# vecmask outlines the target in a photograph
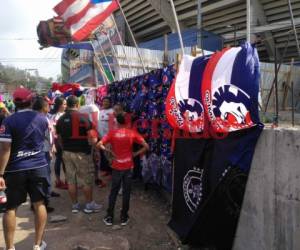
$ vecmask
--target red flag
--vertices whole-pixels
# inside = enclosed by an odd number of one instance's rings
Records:
[[[119,8],[117,0],[99,0],[95,1],[91,0],[63,0],[53,9],[64,21],[66,27],[70,29],[73,40],[80,41],[86,38],[106,20],[113,12]]]

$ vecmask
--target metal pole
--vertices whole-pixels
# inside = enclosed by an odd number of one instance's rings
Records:
[[[98,78],[98,73],[97,68],[95,64],[95,59],[96,61],[95,56],[96,58],[96,52],[92,43],[92,41],[90,41],[93,48],[94,55],[93,60],[94,74],[96,87],[98,87],[99,83]]]
[[[292,80],[291,85],[291,92],[292,98],[291,96],[292,106],[292,125],[294,128],[295,123],[294,112],[295,112],[294,105],[294,83]]]
[[[247,8],[246,6],[247,10],[247,42],[251,42],[251,0],[247,0]]]
[[[236,35],[237,32],[237,28],[235,24],[234,26],[234,46],[236,46],[237,34]]]
[[[294,18],[293,11],[292,7],[291,2],[292,1],[288,0],[289,11],[290,13],[291,21],[293,29],[296,42],[298,54],[299,58],[300,56],[300,47],[298,37],[297,31],[296,30]]]
[[[279,109],[278,96],[278,71],[277,62],[278,64],[277,59],[277,51],[276,44],[274,49],[275,65],[275,115],[273,124],[276,126],[278,126]]]
[[[167,67],[169,65],[168,61],[169,63],[168,54],[168,35],[165,34],[164,37],[164,48],[163,63],[163,67]]]
[[[181,31],[178,20],[176,11],[175,6],[173,0],[170,0],[171,5],[173,13],[175,20],[176,25],[179,38],[181,48],[182,56],[184,55],[184,47]]]
[[[95,55],[95,60],[97,61],[95,61],[99,70],[99,71],[101,74],[103,78],[104,84],[107,85],[110,83],[110,82],[105,73],[105,71],[101,62],[98,57],[98,56]]]
[[[111,15],[113,21],[116,28],[117,32],[122,48],[127,64],[131,73],[132,73],[132,68],[129,62],[129,60],[127,56],[124,44],[122,40],[122,39],[119,29],[115,20],[114,15]]]
[[[95,66],[95,62],[94,65],[94,72],[95,84],[97,88],[99,84],[98,78],[98,74],[97,70]],[[93,56],[95,57],[95,55]],[[95,58],[93,59],[95,60]]]
[[[107,64],[113,79],[114,82],[115,80],[115,78],[111,67],[105,54],[105,52],[102,46],[100,41],[99,41],[97,33],[96,34],[98,45],[99,45],[105,60]]]
[[[202,50],[202,12],[201,14],[202,8],[202,0],[198,0],[197,17],[197,44],[198,48],[201,48]]]
[[[146,73],[146,68],[142,57],[136,41],[130,26],[128,22],[122,7],[120,1],[119,4],[120,10],[124,18],[126,24],[128,28],[130,34],[132,38],[134,43],[140,60],[143,68],[143,72]]]
[[[107,37],[111,46],[112,50],[113,53],[116,59],[117,64],[120,70],[120,75],[122,78],[123,80],[123,76],[121,72],[122,72],[121,67],[121,66],[118,60],[116,51],[112,42],[108,34],[106,34]],[[121,80],[120,78],[119,80]]]
[[[285,44],[284,51],[281,57],[281,58],[280,62],[278,66],[278,72],[280,71],[283,61],[287,51],[287,49],[289,45],[291,32],[289,32],[288,35],[287,42]],[[273,80],[271,88],[268,95],[265,107],[265,114],[267,111],[268,107],[271,96],[274,88],[275,82],[275,77],[274,80]],[[275,49],[276,51],[276,48]]]
[[[156,63],[159,70],[160,67],[157,57],[155,57]]]
[[[94,45],[92,41],[90,41],[91,44],[93,48],[95,57],[93,58],[96,59],[96,63],[99,63],[99,70],[103,78],[104,82],[106,82],[108,85],[109,81],[109,80],[106,75],[101,62],[97,55],[97,53]]]

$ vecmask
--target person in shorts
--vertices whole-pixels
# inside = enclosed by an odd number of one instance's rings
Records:
[[[83,210],[86,213],[92,213],[100,211],[101,206],[93,201],[94,170],[92,159],[92,146],[97,143],[98,134],[93,124],[89,119],[87,114],[83,114],[78,111],[79,105],[79,99],[75,96],[69,96],[67,100],[67,109],[64,115],[61,116],[57,122],[56,128],[56,132],[58,136],[58,140],[63,150],[63,158],[66,168],[66,177],[68,184],[68,189],[72,204],[72,213],[77,213],[81,210],[77,195],[78,187],[83,187],[83,190],[86,204]]]
[[[16,210],[22,203],[26,202],[28,193],[34,207],[35,219],[35,240],[33,250],[41,250],[46,249],[46,243],[42,240],[47,220],[47,213],[45,205],[45,201],[48,196],[49,184],[48,180],[47,163],[43,149],[46,132],[48,128],[48,123],[45,116],[31,109],[32,96],[32,92],[25,88],[17,88],[13,95],[15,104],[18,111],[4,120],[0,128],[0,190],[5,190],[7,196],[6,211],[3,218],[3,227],[6,249],[10,250],[14,250],[14,235],[16,228]]]

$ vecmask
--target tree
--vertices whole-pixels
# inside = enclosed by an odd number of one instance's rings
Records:
[[[12,66],[5,66],[0,63],[0,82],[9,83],[7,84],[14,85],[14,87],[17,87],[21,85],[25,86],[31,89],[35,90],[37,86],[37,83],[40,82],[45,83],[46,87],[50,85],[53,79],[48,79],[43,77],[30,75],[24,70],[19,69]]]
[[[56,82],[57,82],[61,83],[62,81],[62,75],[60,74],[56,76]]]

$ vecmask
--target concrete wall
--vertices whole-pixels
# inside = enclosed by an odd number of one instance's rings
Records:
[[[234,250],[300,250],[300,130],[284,129],[279,129],[273,130],[269,129],[265,129],[258,143],[254,157],[246,191],[245,197],[235,241]]]

